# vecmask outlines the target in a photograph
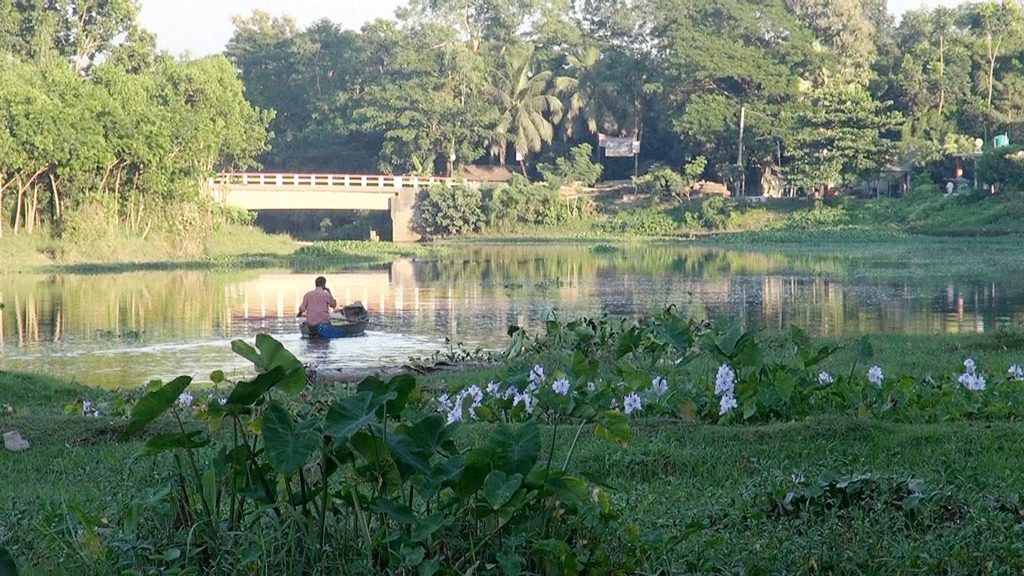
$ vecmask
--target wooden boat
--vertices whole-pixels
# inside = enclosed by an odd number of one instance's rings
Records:
[[[316,333],[313,334],[310,325],[304,321],[300,325],[300,329],[304,338],[337,338],[363,335],[366,327],[369,322],[369,317],[366,308],[358,301],[335,310],[331,312],[331,322],[316,326]]]

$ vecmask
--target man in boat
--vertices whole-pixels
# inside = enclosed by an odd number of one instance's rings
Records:
[[[298,310],[297,317],[306,316],[304,323],[310,338],[319,337],[318,327],[322,324],[330,324],[330,311],[337,306],[337,302],[326,285],[326,278],[321,276],[315,279],[315,288],[305,294]]]

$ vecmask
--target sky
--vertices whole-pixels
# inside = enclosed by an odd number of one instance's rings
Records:
[[[406,4],[406,0],[141,0],[140,21],[144,27],[157,35],[157,46],[177,56],[187,52],[195,58],[221,52],[233,33],[232,15],[249,16],[256,8],[276,16],[290,15],[302,29],[320,19],[327,18],[347,29],[358,30],[364,23],[380,18],[393,18],[396,7]],[[950,6],[958,4],[963,0],[888,0],[889,11],[898,17],[907,10],[935,6],[940,4]]]

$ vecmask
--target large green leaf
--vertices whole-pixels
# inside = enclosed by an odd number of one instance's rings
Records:
[[[404,480],[415,474],[430,474],[430,458],[433,454],[425,449],[407,434],[399,433],[389,433],[386,437],[386,444]]]
[[[18,572],[17,567],[10,553],[4,548],[0,546],[0,576],[18,576]]]
[[[501,424],[494,429],[489,438],[488,444],[498,450],[499,458],[498,467],[508,474],[519,474],[525,477],[535,465],[539,457],[540,449],[540,438],[538,425],[535,420],[531,420],[514,429],[506,424]]]
[[[363,473],[371,472],[374,481],[379,481],[386,491],[390,492],[401,487],[401,477],[397,466],[392,458],[388,449],[381,439],[365,432],[360,432],[351,436],[349,441],[354,451],[367,466],[360,468]]]
[[[628,417],[624,414],[618,411],[607,410],[598,412],[595,418],[595,434],[602,437],[619,442],[620,444],[627,445],[631,438],[631,434]]]
[[[232,390],[224,406],[225,410],[230,413],[239,411],[241,407],[246,407],[251,405],[270,389],[281,382],[286,378],[284,369],[279,366],[269,371],[259,374],[253,380],[239,382]]]
[[[176,402],[179,396],[191,382],[191,376],[179,376],[170,382],[153,391],[146,394],[133,406],[129,423],[118,437],[123,440],[136,433],[163,413]]]
[[[204,435],[202,430],[196,430],[186,433],[180,432],[156,435],[149,439],[145,444],[142,451],[142,455],[152,455],[163,452],[178,449],[192,449],[204,447],[210,444],[211,441],[209,437]]]
[[[493,510],[498,510],[509,501],[522,484],[523,476],[519,474],[506,475],[502,470],[493,470],[488,475],[483,484],[482,490],[484,497]]]
[[[316,429],[316,420],[307,420],[296,424],[288,411],[277,402],[271,402],[264,413],[263,418],[262,434],[268,460],[279,473],[286,476],[293,474],[306,464],[320,443],[320,435]]]
[[[339,442],[344,443],[356,432],[370,423],[377,422],[376,409],[385,402],[394,398],[394,392],[381,396],[375,396],[374,392],[364,391],[334,402],[329,408],[326,416],[324,433],[334,438]]]
[[[280,366],[284,371],[284,378],[276,384],[278,388],[290,393],[299,393],[306,385],[304,365],[278,341],[267,334],[258,334],[255,341],[256,349],[241,340],[232,341],[232,350],[241,356],[251,361],[260,372],[267,372]]]
[[[389,416],[398,416],[403,411],[410,396],[416,389],[416,381],[414,376],[404,374],[395,377],[386,382],[372,376],[365,379],[357,385],[357,392],[371,392],[376,397],[383,397],[393,393],[392,397],[388,398],[385,408],[386,412]]]

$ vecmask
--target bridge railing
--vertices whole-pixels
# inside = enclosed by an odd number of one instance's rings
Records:
[[[299,186],[359,188],[373,189],[418,188],[435,184],[453,182],[453,178],[447,177],[396,175],[313,174],[287,173],[259,173],[234,172],[219,174],[210,181],[212,185],[222,185]]]

